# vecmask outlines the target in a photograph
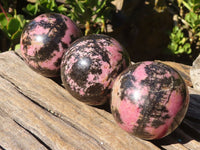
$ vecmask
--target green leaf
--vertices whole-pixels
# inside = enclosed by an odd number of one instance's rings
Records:
[[[77,7],[80,13],[84,13],[85,12],[85,8],[83,4],[81,3],[83,2],[77,1],[77,6],[79,7]]]
[[[20,27],[20,21],[19,23],[18,19],[14,18],[11,18],[8,23],[7,26],[7,30],[11,35],[15,33],[16,31],[17,33],[17,31]]]
[[[171,43],[168,47],[171,51],[175,53],[176,49],[177,51],[178,46],[179,45],[175,43]]]
[[[194,27],[195,25],[195,21],[198,20],[199,16],[198,18],[198,15],[193,12],[189,12],[191,13],[187,13],[185,17],[185,20],[189,23],[191,27]]]
[[[173,32],[175,32],[179,31],[179,27],[177,26],[176,25],[173,29]]]
[[[37,3],[34,5],[33,5],[29,3],[26,7],[27,12],[26,10],[27,13],[28,11],[28,14],[32,16],[35,15],[36,15],[37,11],[38,11],[38,7]]]
[[[185,49],[191,48],[189,47],[191,46],[190,43],[186,43],[184,46]]]
[[[61,5],[58,7],[58,11],[61,12],[67,12],[67,8],[63,5],[65,4]]]
[[[176,35],[178,39],[181,39],[183,36],[183,32],[182,34],[181,30],[179,30]]]
[[[179,54],[184,53],[184,48],[181,46],[179,46],[178,51],[175,52],[175,54]]]
[[[200,0],[194,0],[194,4],[199,4],[200,2]]]
[[[200,32],[198,32],[194,35],[200,37]]]
[[[199,11],[200,7],[200,2],[196,4],[195,4],[193,8],[193,10],[194,12]]]
[[[179,8],[181,5],[183,0],[177,0]]]
[[[20,27],[23,28],[26,22],[26,20],[23,15],[17,15],[16,18],[16,20],[17,18],[20,23]]]
[[[185,43],[187,39],[187,38],[182,37],[184,38],[180,39],[179,44],[183,44],[181,45],[185,44]]]
[[[8,22],[8,20],[6,19],[10,19],[12,16],[10,14],[6,14],[8,18],[6,18],[5,14],[4,13],[0,13],[0,26],[1,28],[5,28],[7,26]]]
[[[44,7],[42,8],[50,11],[54,11],[55,9],[56,6],[57,8],[57,3],[56,5],[55,0],[50,0],[52,1],[47,0],[49,1],[43,0],[41,3],[41,5]]]
[[[191,47],[190,43],[186,43],[183,47],[185,53],[190,54],[191,54],[191,50],[192,52]]]
[[[19,50],[20,48],[20,44],[16,44],[14,50]]]
[[[34,12],[35,10],[35,5],[33,5],[29,3],[26,7],[26,9],[30,12]]]
[[[200,19],[198,19],[194,21],[194,25],[196,26],[200,25]]]
[[[8,21],[3,13],[0,13],[0,24],[1,26],[0,27],[3,28],[7,25]]]
[[[106,4],[106,0],[103,0],[97,9],[95,13],[99,13],[105,6]]]
[[[52,0],[51,2],[50,0],[49,7],[51,11],[54,11],[54,8],[58,6],[57,5],[55,1],[56,0]]]
[[[11,40],[14,40],[20,38],[22,31],[23,30],[19,30],[17,31],[11,36]]]
[[[192,11],[192,7],[186,2],[183,0],[182,2],[185,7],[190,11]]]

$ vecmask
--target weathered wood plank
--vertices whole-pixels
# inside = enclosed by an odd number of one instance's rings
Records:
[[[186,115],[191,118],[196,119],[198,119],[200,122],[200,91],[198,91],[193,88],[189,88],[190,98],[190,102],[188,111]],[[200,130],[200,124],[198,129]]]
[[[0,55],[0,109],[7,114],[10,120],[14,120],[15,123],[24,130],[36,141],[40,141],[41,145],[45,148],[50,149],[84,149],[104,149],[108,150],[111,149],[115,150],[122,149],[143,149],[160,149],[148,141],[141,140],[128,134],[120,129],[115,123],[111,114],[103,110],[83,104],[75,99],[62,87],[53,81],[38,74],[33,71],[13,52],[5,52]],[[5,143],[9,144],[10,142],[3,137],[2,132],[0,134],[4,139],[4,142],[0,144],[2,148]],[[11,129],[16,130],[14,125]],[[9,134],[8,136],[13,136]]]
[[[71,146],[71,143],[78,141],[80,142],[80,147],[81,145],[81,141],[85,139],[86,140],[87,139],[80,135],[79,134],[78,130],[76,130],[68,124],[65,125],[63,121],[52,115],[39,106],[34,104],[29,98],[21,94],[20,91],[15,90],[16,87],[11,84],[8,82],[0,80],[1,84],[3,83],[3,86],[9,86],[9,90],[8,92],[4,91],[5,96],[1,95],[2,99],[5,101],[1,103],[1,105],[2,109],[8,113],[11,118],[21,126],[27,130],[33,135],[42,141],[46,145],[52,149],[63,149],[61,148],[69,149],[73,149],[73,146]],[[94,148],[90,142],[87,146]],[[79,145],[77,145],[76,149],[80,149]],[[84,147],[84,146],[81,148],[88,149],[88,147]],[[67,137],[70,135],[72,137]],[[69,139],[67,143],[66,140]]]
[[[22,128],[4,112],[0,109],[0,120],[1,124],[0,129],[0,149],[12,150],[23,149],[33,149],[44,150],[47,148],[43,145],[36,139],[25,130]]]
[[[39,147],[36,149],[115,149],[140,149],[159,149],[158,147],[169,150],[172,149],[189,149],[196,150],[200,149],[199,128],[200,124],[195,116],[199,116],[199,110],[197,106],[199,105],[199,92],[190,88],[191,103],[187,114],[181,126],[168,136],[160,140],[156,140],[151,142],[142,140],[134,137],[121,130],[116,124],[111,114],[104,110],[89,106],[82,103],[73,98],[68,92],[55,82],[38,74],[33,71],[13,52],[0,53],[0,122],[3,122],[8,129],[0,127],[0,139],[0,149],[6,147],[6,149],[27,149],[27,145],[30,149],[30,144],[35,142],[39,144],[31,144]],[[172,62],[164,62],[173,67],[176,67],[186,81],[189,86],[191,86],[191,82],[188,74],[190,66],[179,67],[183,65]],[[5,138],[5,133],[7,133],[9,139]],[[18,131],[16,134],[11,132],[14,130]]]
[[[165,149],[169,150],[173,149],[171,150],[177,150],[182,149],[180,150],[186,149],[195,150],[199,150],[200,148],[200,143],[197,141],[192,137],[188,134],[183,131],[185,130],[182,130],[182,127],[178,127],[173,133],[162,139],[153,141],[152,142],[156,145]]]
[[[182,130],[180,128],[176,128],[178,129],[174,132],[173,137],[175,137],[176,141],[179,141],[177,142],[185,146],[186,148],[194,150],[200,150],[200,143],[195,140],[190,136]]]

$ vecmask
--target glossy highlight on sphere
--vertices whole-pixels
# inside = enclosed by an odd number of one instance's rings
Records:
[[[65,87],[74,97],[83,102],[90,105],[100,105],[106,102],[110,97],[110,93],[113,82],[116,77],[120,73],[129,66],[130,62],[130,58],[126,52],[119,43],[113,38],[109,36],[101,34],[94,34],[96,35],[91,35],[79,38],[74,42],[72,44],[64,55],[61,64],[61,78],[63,83]]]
[[[163,137],[169,134],[176,129],[183,119],[188,108],[189,102],[189,96],[187,87],[184,81],[177,71],[171,67],[162,63],[156,62],[146,61],[144,62],[140,62],[130,66],[118,76],[114,83],[112,92],[111,109],[113,115],[116,121],[120,127],[129,133],[142,139],[150,140],[154,139],[158,139]]]
[[[21,47],[22,57],[23,55],[24,60],[32,69],[41,74],[45,76],[50,77],[58,76],[60,73],[60,67],[61,59],[63,55],[63,53],[67,51],[67,49],[73,41],[82,36],[81,32],[74,22],[69,18],[61,14],[53,13],[47,13],[38,16],[27,24],[27,25],[23,31],[20,41]]]

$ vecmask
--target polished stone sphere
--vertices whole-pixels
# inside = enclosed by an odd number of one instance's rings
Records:
[[[81,32],[74,22],[69,18],[61,14],[53,13],[45,13],[47,14],[42,14],[38,16],[27,24],[22,33],[20,42],[21,46],[21,52],[25,62],[34,70],[39,73],[45,76],[50,77],[54,77],[59,75],[60,73],[60,65],[63,54],[74,40],[82,36]]]
[[[149,61],[145,61],[134,64],[129,67],[118,76],[114,83],[112,92],[111,109],[113,115],[116,121],[120,127],[129,133],[142,139],[150,140],[154,139],[158,139],[163,137],[169,134],[177,128],[182,121],[187,111],[189,103],[189,96],[187,87],[184,81],[178,72],[171,67],[162,63]]]
[[[63,83],[65,87],[74,97],[83,102],[90,105],[101,105],[105,103],[110,97],[110,93],[114,80],[117,76],[120,73],[129,66],[130,60],[129,56],[120,44],[120,43],[113,38],[109,36],[101,34],[93,34],[95,35],[90,35],[80,38],[74,42],[72,44],[64,55],[61,64],[61,78]]]

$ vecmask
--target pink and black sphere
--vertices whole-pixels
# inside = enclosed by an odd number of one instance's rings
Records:
[[[61,64],[61,78],[63,83],[65,87],[74,97],[83,102],[90,105],[101,105],[105,103],[110,98],[110,94],[114,79],[116,78],[118,74],[128,67],[130,63],[130,59],[127,53],[119,43],[113,38],[109,36],[101,34],[93,34],[95,35],[90,35],[82,37],[78,39],[74,42],[72,44],[64,55]]]
[[[61,14],[53,13],[48,13],[40,15],[28,23],[24,30],[23,31],[20,42],[22,55],[26,63],[33,69],[37,72],[45,76],[50,77],[58,76],[60,72],[60,65],[63,54],[74,40],[82,36],[81,32],[74,22],[69,18]]]
[[[178,72],[171,67],[162,63],[156,62],[147,61],[143,62],[140,62],[130,66],[118,76],[114,83],[112,92],[111,109],[113,115],[116,121],[120,127],[129,133],[140,138],[148,140],[157,139],[161,138],[169,134],[176,129],[183,119],[187,110],[189,102],[189,96],[186,84]]]

